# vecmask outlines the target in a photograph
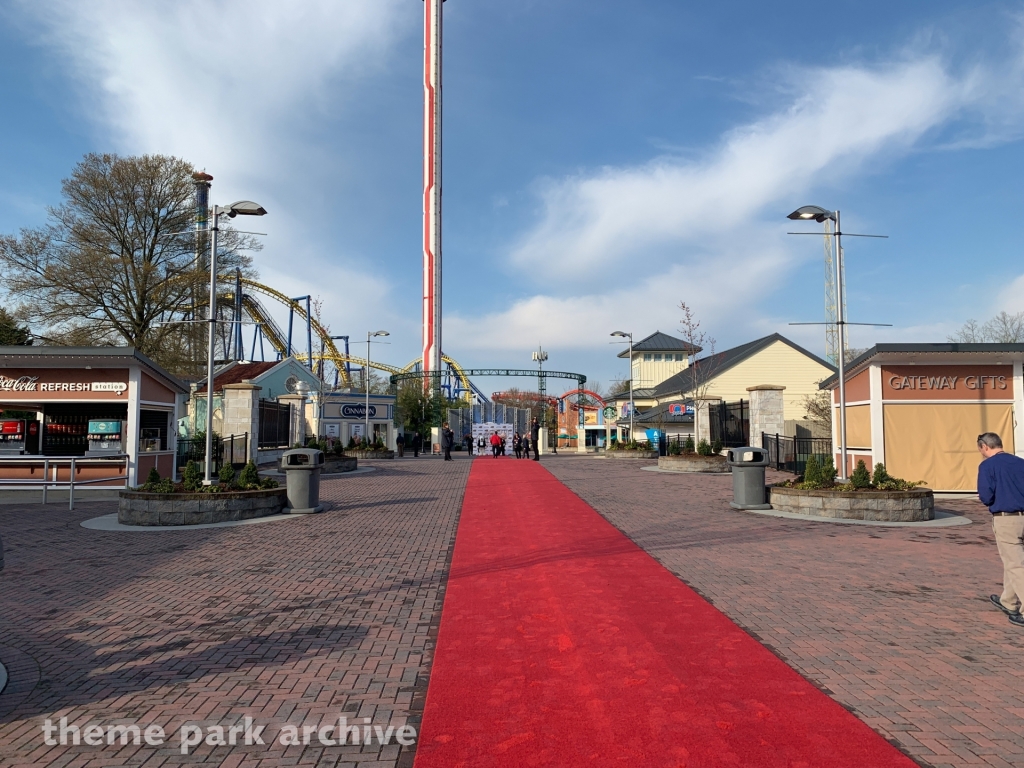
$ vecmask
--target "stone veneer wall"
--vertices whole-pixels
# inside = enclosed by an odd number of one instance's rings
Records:
[[[784,386],[774,385],[760,385],[746,388],[750,399],[750,445],[761,448],[762,442],[762,434],[785,434],[784,402],[783,397]]]
[[[730,473],[731,469],[726,460],[720,456],[682,455],[671,455],[658,457],[658,468],[668,471],[679,472],[720,473]]]
[[[628,459],[657,459],[659,455],[657,451],[635,450],[608,450],[603,455],[609,458]]]
[[[129,491],[122,491],[119,495],[118,522],[127,525],[154,526],[175,526],[204,524],[251,519],[280,513],[286,505],[287,493],[285,488],[263,490],[210,493],[161,494]]]
[[[896,492],[874,491],[837,491],[807,490],[779,487],[770,487],[770,503],[773,509],[797,514],[846,519],[857,519],[869,521],[916,522],[934,519],[934,496],[930,489]]]

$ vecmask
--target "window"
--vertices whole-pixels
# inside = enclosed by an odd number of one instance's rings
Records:
[[[662,354],[658,353],[657,353],[655,354],[654,355],[654,362],[658,362],[662,361]]]
[[[675,356],[675,361],[680,362],[684,361],[684,355],[681,353],[676,353]]]
[[[644,361],[649,363],[652,359],[652,354],[648,353],[645,353],[643,357]]]

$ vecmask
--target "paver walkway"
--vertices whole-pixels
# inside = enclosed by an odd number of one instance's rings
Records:
[[[547,463],[552,472],[618,528],[809,679],[925,766],[1024,766],[1024,689],[1020,674],[1024,633],[990,605],[986,595],[1000,591],[1002,573],[986,509],[975,501],[940,501],[937,506],[975,519],[970,526],[925,529],[889,528],[792,521],[731,510],[731,477],[673,475],[641,471],[640,466],[654,463],[578,458]]]
[[[0,525],[7,550],[7,567],[0,575],[0,657],[11,672],[11,688],[0,696],[0,766],[241,765],[411,766],[412,752],[391,741],[390,746],[321,746],[315,734],[310,746],[281,746],[271,741],[283,724],[318,726],[346,715],[348,724],[368,717],[373,725],[417,725],[428,665],[429,634],[437,628],[444,579],[470,461],[423,460],[380,463],[378,472],[323,482],[322,497],[335,505],[331,512],[294,520],[198,531],[112,533],[82,529],[79,521],[112,511],[109,503],[82,504],[73,514],[58,506],[0,507]],[[41,729],[43,719],[64,717],[73,725],[160,724],[169,736],[165,746],[45,746]],[[266,728],[263,746],[198,746],[187,756],[181,755],[177,736],[182,723],[231,726],[248,716]]]

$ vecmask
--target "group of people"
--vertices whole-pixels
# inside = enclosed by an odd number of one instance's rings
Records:
[[[512,443],[512,447],[516,457],[530,459],[532,449],[534,460],[539,460],[540,425],[537,418],[534,418],[530,426],[530,433],[526,435],[521,435],[516,431]],[[451,454],[455,441],[455,434],[446,421],[442,426],[440,437],[441,448],[445,462],[453,460]],[[493,457],[504,456],[506,442],[496,430],[489,440]],[[399,456],[404,456],[405,438],[400,434],[396,439]],[[414,434],[412,441],[413,448],[418,456],[419,440],[419,434]],[[482,436],[477,444],[481,454],[486,445]],[[472,438],[468,434],[463,438],[468,447],[472,446]]]

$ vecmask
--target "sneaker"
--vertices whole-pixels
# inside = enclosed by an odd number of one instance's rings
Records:
[[[1020,616],[1019,611],[1011,611],[1002,604],[999,596],[994,594],[990,596],[990,601],[998,608],[1006,614],[1011,617],[1016,616]]]
[[[1018,626],[1024,627],[1024,617],[1019,612],[1014,614],[1009,614],[1008,616],[1009,622]]]

